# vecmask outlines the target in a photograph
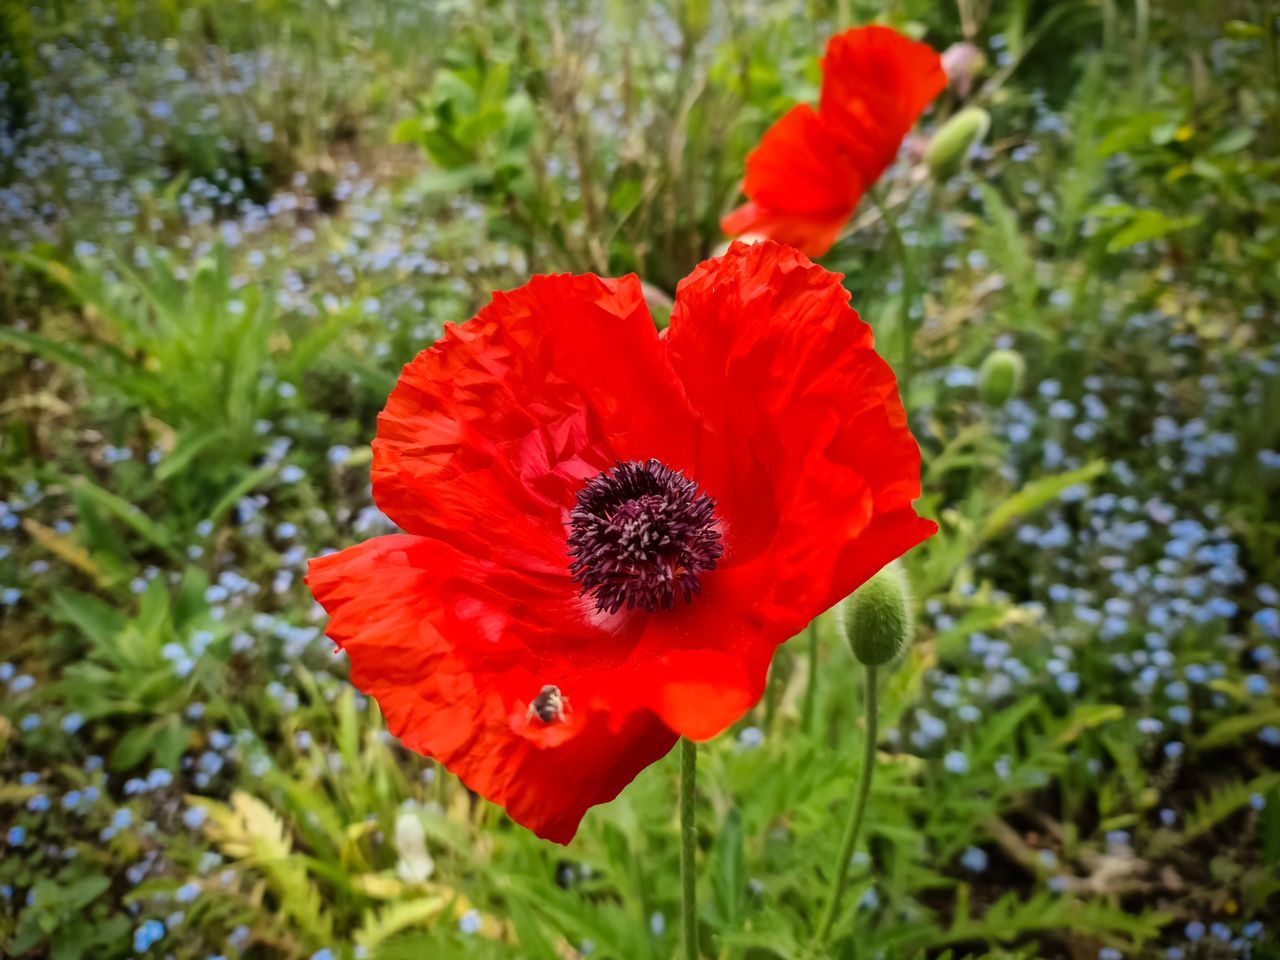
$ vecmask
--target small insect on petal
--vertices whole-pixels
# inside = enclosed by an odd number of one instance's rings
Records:
[[[528,719],[532,720],[535,716],[545,724],[550,724],[557,721],[563,721],[565,714],[569,708],[569,700],[563,696],[558,686],[548,684],[543,686],[539,693],[530,704],[527,714]]]

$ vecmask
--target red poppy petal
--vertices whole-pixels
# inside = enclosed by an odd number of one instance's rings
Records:
[[[743,193],[764,206],[793,213],[823,214],[842,209],[848,211],[855,206],[863,186],[855,170],[842,162],[837,142],[822,119],[808,105],[798,105],[773,124],[747,158]]]
[[[934,523],[917,517],[910,504],[919,494],[919,450],[908,430],[892,371],[874,350],[870,328],[851,309],[839,275],[826,272],[791,247],[765,242],[732,245],[724,257],[703,262],[679,287],[666,342],[673,366],[705,424],[697,473],[700,482],[716,499],[725,524],[725,570],[707,576],[706,590],[724,575],[741,614],[760,628],[733,632],[752,648],[735,652],[752,673],[748,690],[759,696],[772,647],[799,631],[810,619],[840,600],[880,568],[934,532]],[[664,718],[683,734],[687,730],[665,711]],[[716,682],[714,673],[681,679]],[[704,645],[723,650],[713,637]]]
[[[391,732],[416,751],[438,759],[472,789],[507,809],[512,818],[546,839],[567,844],[589,806],[613,799],[638,772],[668,752],[677,737],[650,711],[636,707],[609,687],[591,668],[553,649],[531,650],[527,640],[559,630],[591,630],[554,601],[557,588],[517,582],[520,575],[498,570],[486,561],[464,555],[446,543],[415,535],[385,536],[311,562],[306,583],[331,617],[327,633],[350,657],[352,683],[379,701]],[[545,684],[557,684],[569,702],[563,720],[547,724],[528,714],[530,704]]]
[[[725,217],[721,227],[731,236],[754,232],[801,248],[816,255],[826,251],[859,202],[864,184],[856,169],[844,158],[826,125],[809,106],[799,105],[780,118],[764,135],[757,147],[747,157],[743,191],[752,202]]]
[[[704,575],[701,591],[688,607],[651,616],[630,659],[638,675],[648,678],[648,682],[635,688],[647,698],[643,704],[654,710],[671,729],[694,740],[711,739],[740,718],[755,704],[763,693],[769,662],[777,645],[791,636],[764,622],[755,610],[753,593],[759,588],[759,571],[755,565],[728,566]]]
[[[532,570],[559,571],[565,564],[564,518],[582,481],[621,460],[655,456],[678,468],[692,461],[693,419],[661,348],[636,276],[609,281],[591,275],[538,276],[516,291],[495,294],[492,303],[466,324],[447,327],[442,339],[406,366],[379,419],[372,472],[374,497],[383,511],[406,531],[445,539],[483,556],[497,550]]]
[[[831,38],[822,62],[823,79],[819,113],[867,183],[873,183],[895,158],[903,140],[926,107],[946,87],[946,77],[939,54],[926,44],[914,42],[888,27],[872,26],[848,30]]]
[[[826,253],[834,243],[850,216],[850,211],[842,210],[826,214],[796,214],[770,209],[750,200],[721,219],[721,228],[725,235],[731,237],[759,236],[796,247],[810,257],[819,257]]]

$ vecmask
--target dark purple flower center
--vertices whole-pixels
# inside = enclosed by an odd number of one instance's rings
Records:
[[[672,609],[678,593],[687,603],[700,588],[699,575],[714,568],[724,551],[713,498],[700,492],[697,484],[656,460],[625,462],[590,479],[579,492],[572,514],[569,542],[570,570],[585,596],[594,596],[597,611],[615,613],[622,608]]]

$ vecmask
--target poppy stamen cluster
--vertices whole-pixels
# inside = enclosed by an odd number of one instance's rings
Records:
[[[674,608],[678,593],[688,603],[700,589],[700,574],[713,569],[724,551],[713,497],[699,491],[699,485],[657,460],[623,462],[589,480],[579,492],[571,516],[571,534],[569,538],[570,573],[581,585],[582,595],[594,597],[597,612],[617,613],[622,608],[651,611]]]

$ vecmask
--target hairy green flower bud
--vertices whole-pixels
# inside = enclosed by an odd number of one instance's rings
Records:
[[[845,632],[855,656],[864,665],[877,667],[891,663],[900,657],[909,646],[913,632],[906,576],[896,562],[885,567],[848,597],[843,604],[843,623]]]
[[[933,136],[925,152],[924,159],[933,177],[938,180],[945,180],[960,170],[971,148],[985,138],[990,125],[990,117],[986,111],[978,107],[969,107],[960,111],[946,121]]]
[[[981,366],[978,381],[978,393],[983,402],[993,408],[1000,408],[1020,390],[1025,368],[1025,364],[1021,355],[1015,351],[1007,349],[998,349],[988,355]]]

